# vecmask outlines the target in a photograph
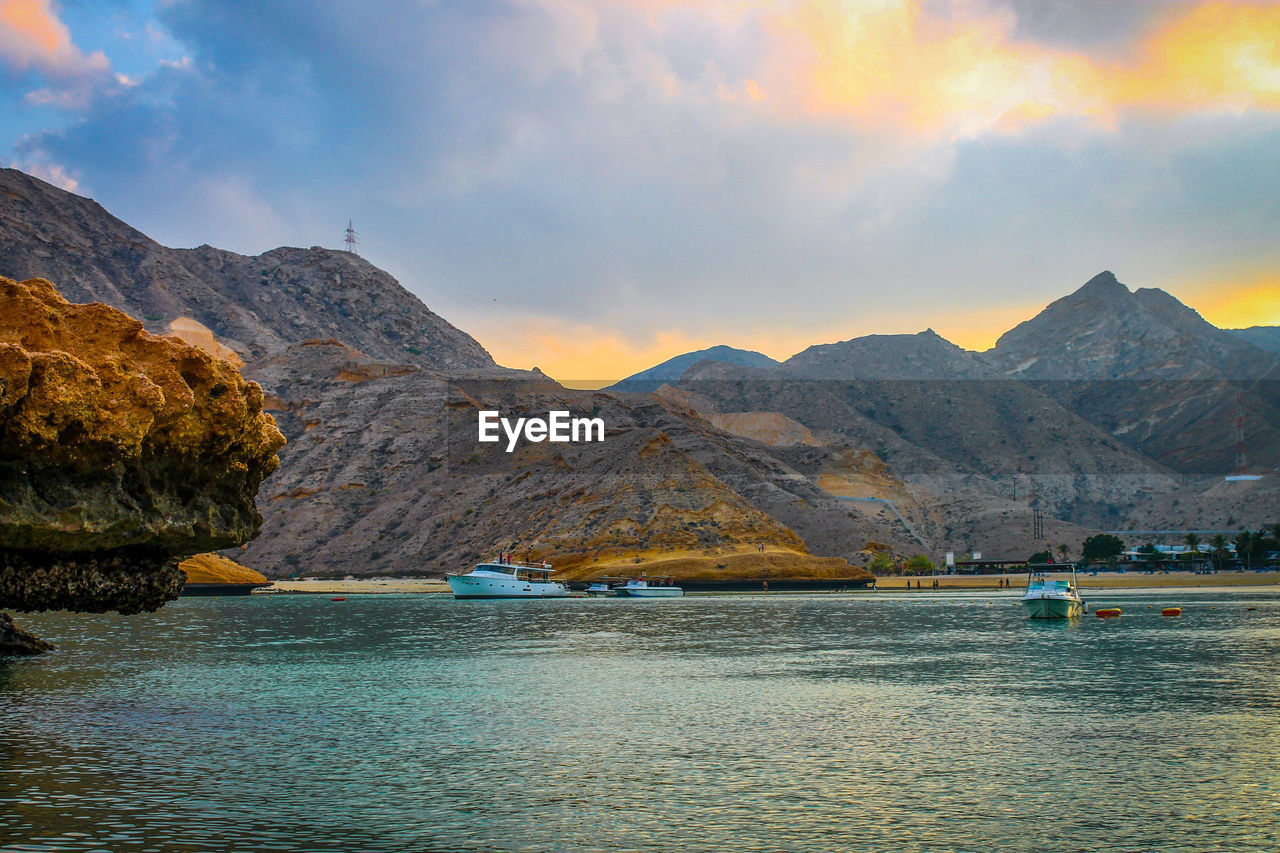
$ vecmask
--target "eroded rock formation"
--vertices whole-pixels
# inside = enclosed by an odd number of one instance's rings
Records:
[[[17,626],[8,613],[0,613],[0,654],[9,655],[36,655],[52,649],[51,645]]]
[[[48,280],[17,282],[0,276],[0,607],[29,611],[60,609],[132,612],[154,609],[178,595],[184,580],[176,561],[188,556],[240,544],[255,536],[262,521],[254,503],[258,485],[279,465],[276,453],[285,440],[263,409],[262,389],[242,378],[234,366],[180,340],[146,333],[141,323],[108,305],[67,303]]]

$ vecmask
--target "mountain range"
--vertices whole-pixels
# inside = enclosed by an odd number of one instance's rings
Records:
[[[617,560],[694,575],[858,577],[861,571],[848,563],[871,541],[907,546],[876,522],[852,524],[844,505],[758,446],[717,429],[688,408],[651,396],[640,398],[568,390],[538,372],[500,368],[477,342],[439,317],[385,273],[354,254],[319,248],[280,248],[253,258],[206,247],[189,250],[162,247],[88,199],[61,190],[15,170],[0,170],[0,267],[16,278],[47,278],[73,301],[101,301],[141,319],[150,330],[173,333],[241,363],[244,375],[262,384],[265,402],[289,442],[280,452],[281,468],[260,490],[263,533],[234,557],[269,574],[439,574],[503,550],[553,559],[568,571]],[[559,409],[604,418],[610,432],[600,445],[526,444],[513,453],[476,442],[477,411],[496,408],[513,417]]]
[[[282,248],[251,257],[211,248],[175,249],[162,246],[85,199],[14,170],[0,170],[0,275],[48,278],[72,301],[101,301],[134,315],[153,331],[172,334],[241,363],[244,375],[262,384],[267,407],[289,441],[258,497],[264,532],[235,557],[267,574],[433,574],[458,568],[501,549],[549,559],[572,574],[649,568],[694,577],[854,577],[879,549],[906,554],[973,550],[1019,558],[1047,543],[1076,542],[1099,528],[1262,523],[1275,504],[1270,477],[1222,494],[1220,475],[1234,466],[1235,412],[1244,411],[1250,461],[1268,470],[1280,463],[1275,394],[1279,355],[1250,342],[1266,334],[1218,331],[1161,290],[1131,292],[1106,272],[1009,333],[988,353],[967,352],[933,333],[867,337],[810,348],[781,363],[755,352],[720,347],[684,354],[601,391],[570,391],[541,373],[500,367],[474,339],[436,315],[390,276],[355,254],[321,248]],[[609,431],[603,444],[527,444],[510,454],[476,441],[477,411],[488,407],[515,416],[561,409],[605,419]],[[1032,539],[1032,510],[1048,513],[1042,538]]]
[[[1129,290],[1108,270],[1000,337],[992,351],[965,352],[930,330],[916,335],[876,335],[812,347],[776,365],[745,369],[736,362],[700,356],[672,385],[717,401],[717,408],[777,409],[810,427],[844,434],[905,462],[922,449],[955,465],[995,473],[1083,474],[1095,463],[1109,476],[1115,472],[1214,476],[1234,472],[1242,418],[1249,464],[1266,471],[1280,465],[1280,358],[1251,340],[1268,340],[1266,326],[1238,332],[1218,329],[1168,293],[1157,289]],[[628,388],[630,378],[611,387]]]
[[[664,384],[676,382],[689,368],[702,361],[711,361],[749,367],[765,367],[777,365],[777,361],[761,353],[720,345],[677,356],[613,384],[609,390],[639,392],[653,392]]]
[[[1232,332],[1259,347],[1274,352],[1280,352],[1280,327],[1255,326],[1250,328],[1231,330]]]

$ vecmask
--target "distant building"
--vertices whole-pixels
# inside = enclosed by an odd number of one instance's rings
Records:
[[[1155,544],[1155,560],[1174,560],[1180,558],[1191,550],[1188,545],[1175,545],[1171,546]],[[1152,556],[1147,550],[1138,550],[1148,547],[1144,545],[1123,552],[1121,556],[1124,560],[1140,562],[1149,561]],[[1214,547],[1206,543],[1200,543],[1196,549],[1198,554],[1208,556],[1214,552]],[[1225,547],[1232,560],[1236,557],[1235,545],[1229,542]]]

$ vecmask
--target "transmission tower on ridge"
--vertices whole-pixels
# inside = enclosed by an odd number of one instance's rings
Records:
[[[358,236],[357,232],[353,229],[353,223],[350,219],[345,234],[344,241],[347,247],[346,251],[357,254]]]

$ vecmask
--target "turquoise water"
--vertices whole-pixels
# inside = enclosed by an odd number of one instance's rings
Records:
[[[0,850],[132,851],[721,850],[1280,850],[1280,594],[1221,592],[1092,595],[1090,605],[1120,604],[1123,618],[1029,623],[1009,597],[962,595],[707,597],[648,601],[592,600],[457,602],[437,596],[287,596],[182,600],[141,618],[51,614],[20,620],[60,648],[48,657],[0,662]],[[1158,616],[1167,603],[1186,607],[1177,620]]]

